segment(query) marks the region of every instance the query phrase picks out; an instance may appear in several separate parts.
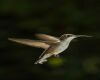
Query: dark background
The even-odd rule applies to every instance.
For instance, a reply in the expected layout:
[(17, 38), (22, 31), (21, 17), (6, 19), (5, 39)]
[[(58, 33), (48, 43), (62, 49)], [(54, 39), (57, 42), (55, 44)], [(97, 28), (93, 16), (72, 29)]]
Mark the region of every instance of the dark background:
[[(0, 80), (100, 80), (100, 27), (100, 0), (0, 0)], [(79, 38), (72, 41), (68, 49), (61, 54), (60, 53), (61, 58), (59, 58), (51, 57), (48, 62), (43, 64), (44, 65), (34, 65), (34, 61), (36, 61), (38, 57), (43, 51), (43, 49), (34, 48), (9, 41), (8, 42), (8, 37), (23, 38), (36, 39), (34, 35), (36, 33), (43, 33), (51, 35), (58, 36), (58, 37), (65, 33), (80, 34), (90, 35), (94, 37), (90, 38)]]

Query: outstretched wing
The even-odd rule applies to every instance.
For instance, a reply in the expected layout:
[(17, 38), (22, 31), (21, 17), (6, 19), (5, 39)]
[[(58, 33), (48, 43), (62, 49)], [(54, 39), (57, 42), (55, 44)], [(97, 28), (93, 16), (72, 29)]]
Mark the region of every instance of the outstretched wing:
[(50, 35), (42, 34), (36, 34), (36, 38), (37, 37), (40, 39), (48, 41), (56, 42), (60, 42), (60, 40), (56, 37)]
[(49, 45), (46, 43), (42, 41), (39, 41), (27, 39), (22, 39), (12, 38), (8, 38), (8, 40), (19, 43), (30, 46), (35, 47), (46, 49), (50, 46), (51, 45)]

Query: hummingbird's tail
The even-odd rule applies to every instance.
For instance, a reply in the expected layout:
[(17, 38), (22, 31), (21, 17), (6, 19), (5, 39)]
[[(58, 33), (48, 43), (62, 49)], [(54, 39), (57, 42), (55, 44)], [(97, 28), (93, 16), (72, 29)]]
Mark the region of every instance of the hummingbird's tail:
[(50, 57), (54, 54), (45, 54), (42, 58), (38, 58), (40, 59), (38, 60), (33, 64), (42, 64), (48, 60), (46, 59)]
[(38, 60), (33, 64), (42, 64), (47, 61), (46, 59), (42, 60), (44, 59), (40, 59)]

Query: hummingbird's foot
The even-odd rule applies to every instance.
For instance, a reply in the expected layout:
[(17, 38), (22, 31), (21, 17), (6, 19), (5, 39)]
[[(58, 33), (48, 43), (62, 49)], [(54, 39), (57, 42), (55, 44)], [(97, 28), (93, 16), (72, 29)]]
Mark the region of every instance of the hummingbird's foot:
[(58, 54), (53, 56), (55, 56), (55, 57), (59, 58), (60, 56)]

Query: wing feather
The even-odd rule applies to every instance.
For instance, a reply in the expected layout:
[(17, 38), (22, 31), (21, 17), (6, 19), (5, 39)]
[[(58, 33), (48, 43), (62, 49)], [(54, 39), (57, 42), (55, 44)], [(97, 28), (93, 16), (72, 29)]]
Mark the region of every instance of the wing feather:
[(12, 38), (8, 38), (8, 40), (19, 43), (30, 46), (35, 47), (46, 49), (50, 46), (48, 44), (41, 41), (32, 40), (28, 39), (22, 39)]
[(36, 34), (36, 38), (37, 37), (40, 39), (48, 41), (56, 42), (60, 42), (60, 40), (56, 37), (50, 35), (44, 34)]

